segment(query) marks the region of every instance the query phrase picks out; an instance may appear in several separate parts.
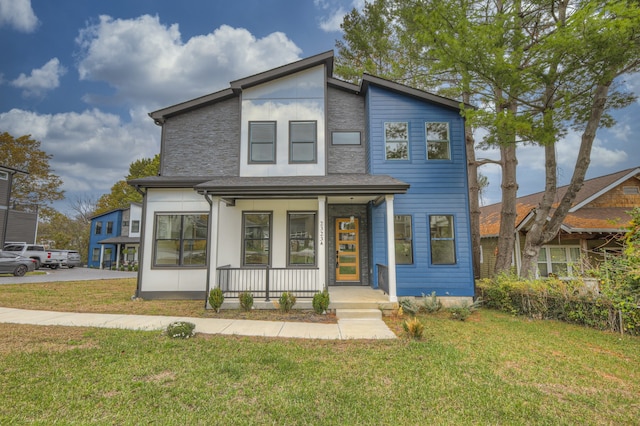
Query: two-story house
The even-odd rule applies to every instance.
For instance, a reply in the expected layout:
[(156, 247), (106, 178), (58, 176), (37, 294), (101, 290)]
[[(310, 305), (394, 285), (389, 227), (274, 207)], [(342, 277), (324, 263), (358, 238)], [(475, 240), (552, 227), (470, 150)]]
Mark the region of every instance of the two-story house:
[(0, 250), (6, 242), (20, 242), (35, 243), (36, 239), (38, 219), (37, 209), (24, 209), (14, 203), (11, 197), (11, 193), (14, 177), (18, 174), (27, 175), (30, 173), (13, 168), (0, 165)]
[(133, 265), (137, 264), (140, 241), (140, 235), (142, 211), (142, 205), (138, 203), (131, 203), (129, 207), (116, 209), (96, 215), (91, 218), (91, 226), (88, 259), (88, 267), (99, 269)]
[(219, 287), (230, 297), (249, 290), (257, 297), (277, 297), (283, 291), (291, 291), (300, 296), (311, 296), (329, 286), (366, 286), (383, 289), (392, 303), (400, 296), (420, 296), (434, 291), (441, 297), (471, 298), (474, 294), (470, 241), (467, 172), (464, 142), (464, 125), (459, 102), (365, 74), (359, 86), (332, 77), (334, 53), (330, 51), (230, 83), (230, 88), (150, 113), (151, 118), (162, 127), (160, 175), (128, 182), (144, 193), (140, 266), (137, 296), (144, 298), (205, 298), (211, 288)]

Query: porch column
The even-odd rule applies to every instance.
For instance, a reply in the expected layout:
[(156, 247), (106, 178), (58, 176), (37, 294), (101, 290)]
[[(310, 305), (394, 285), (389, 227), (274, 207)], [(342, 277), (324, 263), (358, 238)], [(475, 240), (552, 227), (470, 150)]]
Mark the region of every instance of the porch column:
[(396, 277), (395, 239), (394, 229), (395, 225), (394, 220), (394, 207), (393, 202), (394, 198), (393, 194), (385, 195), (387, 230), (387, 246), (388, 268), (389, 302), (397, 302)]
[(99, 267), (99, 269), (103, 269), (104, 253), (104, 244), (101, 244), (100, 247)]
[[(208, 290), (218, 287), (217, 276), (217, 256), (218, 249), (220, 204), (220, 197), (211, 197), (210, 209), (208, 250), (209, 254), (208, 265), (209, 263), (208, 272)], [(208, 301), (208, 293), (206, 297)]]
[(118, 270), (120, 265), (119, 266), (120, 256), (120, 249), (121, 245), (120, 244), (116, 244), (116, 270)]
[(318, 247), (316, 248), (317, 262), (319, 270), (319, 292), (327, 288), (326, 278), (327, 268), (327, 256), (325, 236), (326, 224), (326, 196), (318, 196), (318, 228), (317, 235)]

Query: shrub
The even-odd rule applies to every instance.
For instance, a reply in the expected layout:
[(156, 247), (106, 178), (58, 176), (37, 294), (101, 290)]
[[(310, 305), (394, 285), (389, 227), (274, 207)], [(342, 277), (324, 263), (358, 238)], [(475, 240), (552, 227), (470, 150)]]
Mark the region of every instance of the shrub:
[(399, 300), (399, 304), (401, 309), (402, 309), (402, 313), (405, 313), (412, 317), (413, 317), (418, 313), (419, 309), (419, 308), (417, 304), (413, 298), (405, 298)]
[(402, 323), (403, 328), (409, 337), (413, 339), (418, 340), (423, 337), (424, 329), (424, 325), (418, 318), (414, 317), (413, 318), (406, 320)]
[(213, 309), (217, 312), (219, 312), (220, 308), (222, 305), (224, 301), (224, 296), (222, 291), (219, 287), (211, 290), (209, 296), (209, 303), (212, 308)]
[(319, 314), (326, 313), (330, 303), (330, 297), (328, 291), (324, 290), (323, 292), (317, 293), (313, 296), (312, 305), (315, 312)]
[(453, 306), (448, 309), (451, 315), (451, 318), (456, 319), (461, 321), (465, 321), (473, 312), (479, 308), (482, 303), (481, 298), (472, 303), (463, 302), (457, 306)]
[(288, 292), (283, 292), (279, 299), (279, 307), (282, 312), (288, 313), (296, 303), (296, 297), (292, 294)]
[(435, 290), (428, 296), (423, 294), (422, 308), (425, 312), (430, 313), (435, 313), (439, 311), (442, 307), (442, 302), (437, 298)]
[(248, 292), (243, 292), (239, 294), (239, 300), (240, 306), (245, 312), (251, 311), (254, 301), (252, 294)]
[(189, 322), (183, 321), (177, 321), (168, 325), (166, 329), (166, 334), (171, 338), (178, 338), (187, 339), (195, 335), (195, 324)]

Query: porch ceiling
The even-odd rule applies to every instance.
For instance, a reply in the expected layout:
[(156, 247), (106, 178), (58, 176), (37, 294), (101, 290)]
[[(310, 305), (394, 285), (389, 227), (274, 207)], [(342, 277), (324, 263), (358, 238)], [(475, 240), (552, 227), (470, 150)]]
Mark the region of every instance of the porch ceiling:
[(385, 175), (351, 174), (336, 174), (323, 176), (290, 176), (268, 177), (221, 177), (196, 185), (195, 189), (200, 193), (228, 198), (248, 198), (252, 197), (285, 198), (315, 197), (321, 195), (331, 196), (346, 200), (350, 197), (368, 201), (381, 195), (406, 193), (409, 184), (389, 176)]

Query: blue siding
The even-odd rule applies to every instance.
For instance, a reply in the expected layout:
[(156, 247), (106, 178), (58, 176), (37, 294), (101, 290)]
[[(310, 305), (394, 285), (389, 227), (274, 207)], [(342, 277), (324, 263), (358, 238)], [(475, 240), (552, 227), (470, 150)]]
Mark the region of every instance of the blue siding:
[[(101, 262), (93, 260), (92, 255), (94, 248), (100, 249), (103, 245), (99, 244), (100, 241), (118, 236), (120, 236), (122, 225), (122, 210), (114, 210), (99, 216), (92, 218), (90, 235), (88, 259), (88, 267), (99, 268)], [(103, 261), (107, 261), (111, 260), (115, 265), (116, 255), (116, 245), (112, 244), (105, 244), (104, 247), (105, 251), (111, 247), (111, 258), (105, 253)], [(100, 235), (95, 235), (96, 223), (102, 223), (102, 231)], [(107, 222), (113, 222), (113, 228), (111, 233), (107, 233)]]
[[(406, 194), (396, 195), (394, 202), (395, 215), (412, 215), (414, 265), (396, 265), (397, 296), (418, 296), (436, 291), (439, 296), (474, 296), (468, 194), (467, 165), (464, 141), (464, 121), (459, 112), (371, 85), (367, 93), (367, 132), (369, 137), (368, 166), (371, 174), (383, 174), (392, 176), (410, 184), (410, 188)], [(457, 264), (453, 265), (431, 265), (429, 226), (429, 215), (454, 215), (454, 225)], [(385, 160), (384, 122), (409, 122), (409, 160)], [(451, 160), (427, 160), (425, 122), (449, 122)], [(385, 222), (386, 208), (383, 204), (372, 208), (372, 240), (374, 265), (378, 263), (387, 264)]]

